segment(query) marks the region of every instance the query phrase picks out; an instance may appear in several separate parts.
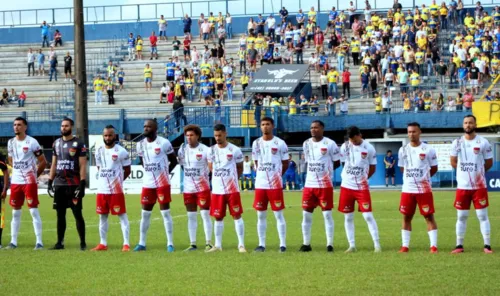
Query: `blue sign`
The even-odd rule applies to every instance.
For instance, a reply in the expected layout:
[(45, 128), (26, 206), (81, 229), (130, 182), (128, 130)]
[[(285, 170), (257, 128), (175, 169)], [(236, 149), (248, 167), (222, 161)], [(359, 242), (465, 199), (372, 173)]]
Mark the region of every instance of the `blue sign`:
[(500, 191), (500, 171), (489, 171), (491, 172), (487, 172), (486, 176), (487, 184), (488, 191)]

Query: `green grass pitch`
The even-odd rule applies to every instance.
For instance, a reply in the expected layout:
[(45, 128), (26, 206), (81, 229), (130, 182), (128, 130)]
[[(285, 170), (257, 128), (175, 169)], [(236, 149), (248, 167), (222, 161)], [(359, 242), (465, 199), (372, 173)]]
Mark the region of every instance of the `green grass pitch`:
[[(356, 214), (356, 236), (358, 253), (344, 254), (347, 245), (342, 214), (334, 211), (335, 231), (335, 254), (326, 253), (323, 220), (317, 209), (314, 215), (312, 242), (313, 252), (304, 254), (297, 252), (302, 242), (301, 227), (302, 212), (300, 192), (285, 193), (288, 251), (284, 254), (278, 254), (278, 239), (273, 214), (268, 215), (267, 251), (258, 255), (251, 252), (257, 245), (256, 214), (252, 208), (253, 194), (245, 192), (242, 196), (245, 211), (244, 216), (248, 254), (238, 254), (234, 224), (230, 217), (226, 217), (222, 253), (206, 254), (202, 251), (187, 253), (181, 251), (188, 246), (187, 219), (181, 196), (173, 196), (174, 237), (176, 252), (166, 253), (164, 228), (158, 208), (154, 209), (153, 221), (148, 236), (148, 251), (140, 253), (120, 253), (122, 237), (117, 217), (110, 217), (109, 248), (107, 252), (78, 251), (78, 240), (72, 215), (69, 210), (65, 251), (32, 251), (35, 241), (29, 212), (24, 207), (17, 250), (0, 250), (0, 295), (245, 295), (324, 295), (328, 294), (375, 295), (429, 294), (450, 295), (498, 295), (500, 288), (499, 274), (500, 264), (498, 238), (500, 230), (500, 193), (491, 193), (489, 210), (492, 232), (492, 246), (497, 253), (489, 255), (482, 253), (482, 239), (474, 212), (470, 215), (465, 243), (466, 253), (459, 255), (448, 254), (455, 245), (455, 211), (453, 206), (454, 191), (435, 191), (436, 220), (439, 228), (439, 254), (428, 254), (429, 242), (424, 219), (417, 214), (414, 221), (409, 254), (399, 254), (401, 215), (398, 211), (399, 191), (373, 191), (372, 196), (375, 217), (378, 223), (383, 252), (375, 255), (366, 224), (360, 214)], [(51, 247), (56, 242), (56, 216), (48, 196), (40, 196), (45, 248)], [(86, 195), (84, 202), (84, 215), (87, 225), (87, 242), (90, 249), (98, 243), (98, 217), (95, 213), (95, 195)], [(139, 241), (140, 202), (138, 195), (127, 195), (128, 216), (131, 222), (131, 248)], [(8, 244), (10, 237), (10, 208), (8, 208), (3, 243)], [(199, 247), (204, 243), (203, 228), (199, 217), (198, 238)], [(337, 204), (339, 191), (335, 189), (335, 203)]]

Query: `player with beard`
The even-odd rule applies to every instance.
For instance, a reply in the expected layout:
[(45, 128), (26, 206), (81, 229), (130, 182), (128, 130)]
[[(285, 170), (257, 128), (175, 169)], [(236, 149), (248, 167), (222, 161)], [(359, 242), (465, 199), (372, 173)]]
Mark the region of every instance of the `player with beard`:
[(434, 216), (435, 211), (434, 207), (431, 183), (431, 177), (435, 175), (438, 170), (438, 166), (436, 153), (434, 149), (426, 144), (420, 141), (421, 130), (420, 125), (416, 122), (408, 123), (407, 130), (408, 137), (410, 142), (399, 149), (399, 156), (398, 165), (403, 175), (403, 185), (400, 203), (400, 212), (404, 215), (402, 227), (402, 246), (399, 253), (408, 253), (412, 228), (412, 221), (417, 205), (419, 206), (420, 214), (424, 217), (427, 224), (427, 228), (430, 241), (430, 253), (437, 253), (437, 225)]
[(2, 172), (3, 176), (0, 177), (0, 190), (1, 188), (0, 195), (0, 250), (2, 247), (2, 234), (5, 222), (5, 200), (7, 192), (7, 190), (9, 186), (9, 173), (8, 168), (5, 162), (4, 156), (0, 154), (0, 171)]
[(488, 215), (488, 208), (489, 204), (485, 173), (493, 166), (493, 155), (492, 148), (488, 140), (476, 134), (476, 118), (472, 115), (466, 115), (463, 120), (464, 135), (458, 139), (453, 141), (451, 155), (450, 159), (452, 167), (456, 169), (457, 173), (457, 186), (456, 197), (454, 205), (457, 210), (457, 221), (456, 225), (457, 247), (451, 252), (455, 254), (464, 252), (463, 244), (471, 203), (473, 203), (480, 226), (480, 230), (484, 241), (484, 253), (492, 253), (490, 242), (490, 223)]
[(42, 236), (42, 223), (38, 208), (39, 203), (38, 194), (37, 178), (43, 173), (46, 167), (46, 160), (42, 150), (37, 140), (26, 134), (28, 126), (27, 120), (21, 117), (17, 117), (14, 121), (13, 128), (16, 136), (8, 141), (8, 161), (12, 168), (10, 204), (12, 206), (11, 241), (6, 249), (13, 249), (17, 248), (17, 240), (21, 222), (21, 209), (26, 199), (29, 210), (33, 220), (33, 225), (36, 238), (36, 244), (34, 250), (39, 250), (43, 249)]
[(86, 250), (85, 229), (85, 222), (82, 213), (82, 199), (85, 195), (87, 158), (87, 149), (83, 141), (72, 135), (72, 130), (74, 123), (73, 119), (66, 118), (61, 121), (61, 133), (62, 137), (56, 140), (53, 144), (53, 153), (48, 186), (48, 192), (54, 192), (53, 208), (57, 212), (57, 242), (51, 250), (60, 250), (64, 249), (64, 240), (66, 228), (66, 216), (67, 208), (71, 208), (76, 222), (76, 226), (80, 239), (80, 250)]
[(126, 206), (123, 188), (123, 183), (131, 173), (131, 162), (129, 154), (124, 148), (116, 144), (116, 134), (113, 126), (109, 125), (103, 129), (103, 136), (104, 146), (99, 147), (96, 152), (95, 156), (98, 173), (96, 205), (96, 211), (99, 216), (99, 225), (100, 243), (90, 251), (105, 251), (108, 249), (107, 242), (107, 234), (109, 226), (108, 221), (109, 211), (113, 215), (117, 215), (120, 221), (123, 238), (122, 252), (126, 252), (130, 251), (129, 240), (130, 227), (128, 217), (126, 213)]
[(137, 143), (137, 151), (140, 161), (144, 168), (143, 188), (141, 196), (142, 212), (140, 227), (140, 238), (139, 243), (134, 249), (134, 251), (145, 251), (147, 234), (151, 221), (151, 215), (155, 204), (158, 200), (161, 214), (163, 218), (167, 239), (167, 252), (174, 252), (173, 239), (173, 223), (170, 211), (171, 193), (170, 174), (177, 164), (177, 159), (173, 148), (170, 142), (166, 139), (157, 135), (157, 122), (153, 119), (149, 119), (144, 122), (143, 131), (144, 139)]

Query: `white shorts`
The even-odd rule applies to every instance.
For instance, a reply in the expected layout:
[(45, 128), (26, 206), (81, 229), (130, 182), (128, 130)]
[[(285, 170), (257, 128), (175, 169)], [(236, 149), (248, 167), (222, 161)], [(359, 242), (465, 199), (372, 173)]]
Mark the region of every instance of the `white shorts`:
[(471, 79), (470, 81), (470, 85), (473, 87), (477, 87), (478, 85), (478, 80), (476, 79)]
[(38, 63), (38, 69), (41, 69), (39, 70), (44, 69), (44, 63)]
[(172, 53), (172, 57), (178, 57), (179, 55), (179, 50), (173, 50)]

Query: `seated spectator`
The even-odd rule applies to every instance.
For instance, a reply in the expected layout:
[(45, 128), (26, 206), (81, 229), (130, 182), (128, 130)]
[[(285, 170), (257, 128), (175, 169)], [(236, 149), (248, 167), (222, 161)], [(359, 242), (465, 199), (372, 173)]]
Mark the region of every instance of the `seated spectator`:
[(269, 50), (263, 55), (263, 56), (261, 60), (260, 59), (260, 64), (263, 65), (265, 63), (269, 64), (273, 63), (273, 52)]
[(280, 65), (282, 62), (281, 53), (279, 48), (277, 46), (274, 50), (273, 55), (273, 64), (279, 63)]
[(4, 88), (2, 94), (2, 96), (0, 100), (0, 106), (3, 106), (5, 102), (6, 103), (8, 102), (9, 94), (6, 88)]
[(25, 102), (26, 98), (26, 93), (25, 95), (24, 90), (22, 90), (20, 96), (19, 94), (18, 107), (24, 107)]
[(315, 115), (319, 110), (319, 101), (317, 95), (314, 95), (311, 99), (309, 103), (309, 104), (311, 111), (311, 115)]
[(58, 43), (61, 47), (63, 46), (62, 39), (62, 35), (59, 30), (55, 30), (54, 37), (54, 46), (57, 47)]

